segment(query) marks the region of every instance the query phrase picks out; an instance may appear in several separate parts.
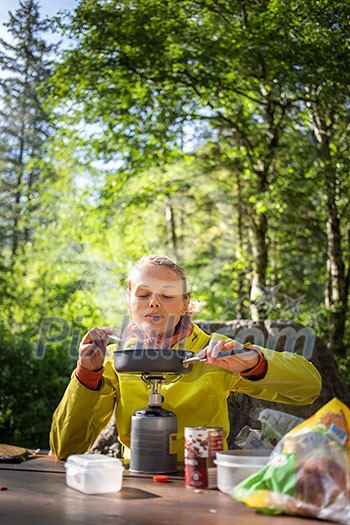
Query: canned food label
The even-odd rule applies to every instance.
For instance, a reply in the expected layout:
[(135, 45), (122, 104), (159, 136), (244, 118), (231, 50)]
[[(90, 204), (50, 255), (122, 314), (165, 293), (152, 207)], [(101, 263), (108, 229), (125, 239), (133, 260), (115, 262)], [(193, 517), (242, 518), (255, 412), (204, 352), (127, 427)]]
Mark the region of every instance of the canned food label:
[(185, 482), (187, 486), (213, 488), (217, 488), (217, 469), (214, 461), (216, 458), (216, 452), (223, 450), (223, 427), (185, 427)]

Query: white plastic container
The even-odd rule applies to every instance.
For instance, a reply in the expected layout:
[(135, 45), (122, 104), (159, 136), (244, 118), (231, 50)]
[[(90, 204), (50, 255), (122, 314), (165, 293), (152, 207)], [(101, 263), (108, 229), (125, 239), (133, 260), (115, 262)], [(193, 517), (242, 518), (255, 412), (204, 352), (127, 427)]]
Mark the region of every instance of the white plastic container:
[(217, 477), (217, 481), (218, 489), (227, 494), (231, 494), (233, 487), (252, 474), (256, 472), (266, 465), (269, 459), (268, 451), (264, 450), (244, 449), (246, 450), (231, 450), (219, 452), (216, 453)]
[(122, 486), (122, 479), (124, 467), (119, 459), (99, 454), (82, 454), (80, 455), (72, 455), (68, 457), (65, 464), (66, 470), (66, 482), (68, 486), (87, 494), (95, 494), (120, 491)]

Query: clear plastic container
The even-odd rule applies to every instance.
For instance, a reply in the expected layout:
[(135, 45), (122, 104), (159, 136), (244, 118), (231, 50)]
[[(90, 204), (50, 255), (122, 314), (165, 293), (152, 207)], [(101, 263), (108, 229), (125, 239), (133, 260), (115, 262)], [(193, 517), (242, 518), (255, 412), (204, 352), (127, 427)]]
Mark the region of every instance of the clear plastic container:
[(243, 450), (232, 450), (217, 452), (215, 462), (217, 466), (217, 481), (218, 489), (227, 494), (231, 494), (233, 488), (244, 479), (261, 469), (269, 461), (269, 451), (260, 449), (245, 449)]
[(66, 470), (66, 482), (68, 486), (87, 494), (95, 494), (120, 491), (122, 486), (122, 479), (124, 467), (119, 459), (97, 454), (82, 454), (80, 455), (72, 455), (68, 457), (65, 464)]

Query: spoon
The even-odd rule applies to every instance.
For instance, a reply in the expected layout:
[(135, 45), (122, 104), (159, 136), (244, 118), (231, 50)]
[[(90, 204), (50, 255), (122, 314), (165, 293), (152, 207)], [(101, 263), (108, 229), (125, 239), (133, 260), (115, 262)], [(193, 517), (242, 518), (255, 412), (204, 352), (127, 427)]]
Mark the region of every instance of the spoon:
[[(230, 356), (235, 354), (239, 354), (245, 352), (246, 352), (245, 344), (241, 346), (243, 347), (232, 349), (221, 353), (216, 357), (218, 358), (222, 358)], [(208, 358), (205, 356), (201, 358), (197, 357), (199, 356), (195, 356), (183, 360), (182, 363), (185, 364), (193, 363), (198, 362), (205, 362)]]
[(123, 340), (114, 334), (108, 334), (108, 337), (113, 340), (117, 342), (123, 342)]

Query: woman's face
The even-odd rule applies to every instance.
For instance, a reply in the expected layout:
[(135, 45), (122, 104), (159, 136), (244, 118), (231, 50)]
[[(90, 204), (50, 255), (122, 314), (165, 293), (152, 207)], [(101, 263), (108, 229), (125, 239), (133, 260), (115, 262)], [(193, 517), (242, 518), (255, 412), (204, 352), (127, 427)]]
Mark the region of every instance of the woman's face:
[(181, 316), (187, 311), (189, 299), (184, 297), (183, 284), (181, 277), (169, 268), (163, 265), (159, 265), (147, 263), (139, 267), (134, 268), (131, 273), (129, 283), (129, 307), (133, 320), (137, 326), (144, 332), (145, 336), (172, 336)]

